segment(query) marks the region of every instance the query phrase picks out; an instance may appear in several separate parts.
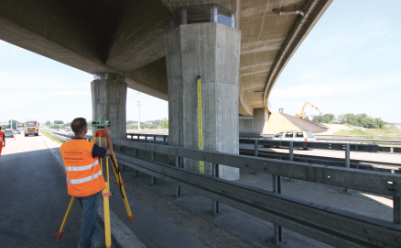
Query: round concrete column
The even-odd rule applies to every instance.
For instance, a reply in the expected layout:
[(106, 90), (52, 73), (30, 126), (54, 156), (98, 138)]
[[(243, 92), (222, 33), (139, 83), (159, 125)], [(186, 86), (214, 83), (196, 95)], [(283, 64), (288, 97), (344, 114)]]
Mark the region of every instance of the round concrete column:
[(97, 120), (100, 117), (111, 122), (112, 139), (125, 139), (126, 135), (126, 109), (127, 87), (124, 76), (112, 73), (98, 73), (94, 75), (95, 79), (91, 82), (92, 104), (92, 116), (93, 120)]

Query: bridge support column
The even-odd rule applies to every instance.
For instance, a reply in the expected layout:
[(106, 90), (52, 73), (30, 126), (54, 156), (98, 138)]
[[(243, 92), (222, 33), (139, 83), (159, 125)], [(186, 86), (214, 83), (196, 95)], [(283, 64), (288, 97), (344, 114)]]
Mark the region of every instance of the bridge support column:
[[(240, 46), (241, 31), (218, 23), (203, 23), (197, 24), (181, 25), (166, 36), (166, 53), (169, 99), (169, 145), (198, 149), (199, 145), (198, 103), (197, 76), (201, 77), (202, 96), (203, 144), (204, 150), (238, 154), (239, 150), (238, 107), (238, 89)], [(219, 165), (219, 177), (228, 180), (239, 180), (239, 169), (231, 167)], [(199, 172), (199, 162), (185, 159), (184, 168)], [(204, 174), (213, 176), (213, 164), (204, 162)]]
[(259, 109), (254, 109), (254, 113), (252, 117), (240, 117), (239, 124), (239, 131), (240, 133), (259, 134), (266, 133), (267, 131), (268, 121), (269, 115), (264, 108), (257, 108)]
[(100, 117), (111, 122), (112, 139), (125, 139), (126, 135), (126, 109), (127, 87), (124, 76), (112, 73), (97, 73), (94, 80), (91, 82), (92, 104), (92, 119), (96, 120)]

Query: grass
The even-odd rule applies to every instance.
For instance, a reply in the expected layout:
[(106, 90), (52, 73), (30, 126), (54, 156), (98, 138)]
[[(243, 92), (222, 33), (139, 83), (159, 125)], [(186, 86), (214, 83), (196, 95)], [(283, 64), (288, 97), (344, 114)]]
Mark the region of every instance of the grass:
[(40, 130), (41, 133), (50, 139), (61, 144), (65, 142), (52, 136), (47, 132), (42, 130)]
[[(364, 137), (354, 137), (357, 138), (363, 139), (378, 140), (401, 140), (401, 131), (399, 130), (386, 128), (380, 129), (369, 129), (367, 128), (363, 130), (360, 129), (344, 130), (334, 133), (334, 135), (351, 135), (366, 136)], [(383, 143), (383, 145), (400, 145), (398, 144), (393, 144)]]

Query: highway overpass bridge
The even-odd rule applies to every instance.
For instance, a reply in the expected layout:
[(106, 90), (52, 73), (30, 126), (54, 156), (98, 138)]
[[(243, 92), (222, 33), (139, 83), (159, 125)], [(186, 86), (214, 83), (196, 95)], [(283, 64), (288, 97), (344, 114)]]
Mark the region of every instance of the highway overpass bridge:
[[(0, 39), (89, 73), (94, 74), (95, 78), (92, 82), (93, 120), (102, 117), (111, 121), (114, 138), (123, 138), (125, 134), (126, 108), (126, 87), (169, 101), (170, 145), (199, 149), (197, 77), (202, 79), (202, 93), (203, 145), (205, 150), (234, 153), (238, 153), (238, 132), (262, 132), (270, 112), (268, 101), (269, 95), (279, 75), (298, 47), (333, 0), (131, 0), (60, 0), (56, 1), (46, 0), (27, 1), (23, 0), (0, 0)], [(221, 177), (235, 181), (239, 175), (238, 169), (221, 167)], [(185, 165), (188, 169), (197, 169), (198, 163), (188, 160)], [(238, 115), (255, 117), (249, 120), (239, 122)], [(211, 164), (205, 166), (205, 174), (212, 174)]]

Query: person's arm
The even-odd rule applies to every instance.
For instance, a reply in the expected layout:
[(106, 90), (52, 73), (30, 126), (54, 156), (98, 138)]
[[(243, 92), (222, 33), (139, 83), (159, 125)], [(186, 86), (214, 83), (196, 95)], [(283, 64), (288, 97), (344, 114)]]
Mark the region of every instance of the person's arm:
[(104, 132), (106, 137), (107, 145), (107, 151), (106, 156), (112, 155), (113, 153), (113, 147), (111, 139), (111, 131), (106, 125)]

